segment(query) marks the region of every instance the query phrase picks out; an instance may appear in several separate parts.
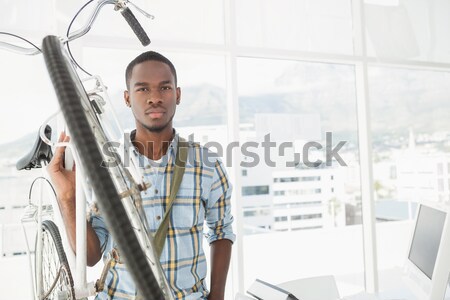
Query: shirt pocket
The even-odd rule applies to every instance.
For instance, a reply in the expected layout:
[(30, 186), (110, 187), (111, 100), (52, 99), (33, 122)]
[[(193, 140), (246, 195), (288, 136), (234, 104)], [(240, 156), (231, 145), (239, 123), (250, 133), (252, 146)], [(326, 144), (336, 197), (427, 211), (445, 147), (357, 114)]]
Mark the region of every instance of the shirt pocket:
[(204, 216), (205, 215), (203, 198), (202, 197), (202, 189), (199, 187), (193, 187), (185, 186), (181, 185), (178, 191), (177, 196), (173, 204), (171, 216), (171, 228), (177, 231), (185, 231), (193, 229), (196, 229), (203, 226)]

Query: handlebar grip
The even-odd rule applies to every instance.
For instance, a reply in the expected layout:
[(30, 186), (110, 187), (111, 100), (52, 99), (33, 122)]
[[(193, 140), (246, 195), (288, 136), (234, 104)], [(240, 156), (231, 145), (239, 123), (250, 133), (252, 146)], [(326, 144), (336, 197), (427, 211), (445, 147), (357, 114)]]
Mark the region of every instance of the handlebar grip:
[(127, 7), (125, 9), (121, 10), (121, 13), (129, 25), (141, 42), (143, 46), (146, 46), (150, 44), (150, 40), (148, 36), (134, 15), (131, 10)]

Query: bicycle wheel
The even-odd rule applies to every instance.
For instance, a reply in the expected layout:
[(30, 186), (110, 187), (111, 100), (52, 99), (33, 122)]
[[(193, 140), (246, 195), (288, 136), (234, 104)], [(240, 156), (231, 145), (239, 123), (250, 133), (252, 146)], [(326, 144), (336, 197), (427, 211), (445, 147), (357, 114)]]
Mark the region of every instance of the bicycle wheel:
[[(66, 299), (75, 300), (74, 285), (73, 279), (71, 274), (66, 255), (63, 248), (58, 228), (51, 220), (44, 220), (41, 227), (42, 235), (42, 251), (40, 257), (35, 256), (35, 266), (38, 266), (37, 260), (41, 258), (41, 269), (35, 268), (36, 278), (40, 277), (42, 285), (41, 291), (38, 291), (39, 299), (46, 299), (50, 300), (57, 299)], [(36, 240), (36, 245), (38, 244)]]
[(47, 68), (63, 113), (81, 162), (95, 194), (107, 226), (127, 263), (127, 268), (134, 280), (141, 296), (145, 299), (171, 299), (167, 292), (163, 293), (152, 271), (146, 255), (142, 249), (122, 201), (125, 196), (121, 197), (113, 179), (117, 174), (111, 175), (113, 168), (103, 167), (103, 157), (100, 149), (108, 142), (91, 106), (87, 95), (76, 73), (67, 57), (63, 52), (62, 45), (56, 36), (47, 36), (43, 42), (43, 52)]

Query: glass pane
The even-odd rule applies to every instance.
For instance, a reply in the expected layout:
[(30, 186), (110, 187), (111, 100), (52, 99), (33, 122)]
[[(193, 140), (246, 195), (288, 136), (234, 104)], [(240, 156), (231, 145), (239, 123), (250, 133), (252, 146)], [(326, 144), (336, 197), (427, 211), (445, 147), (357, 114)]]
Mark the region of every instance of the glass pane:
[[(257, 278), (277, 284), (284, 281), (320, 275), (335, 275), (342, 295), (348, 295), (364, 289), (361, 219), (361, 194), (360, 190), (354, 66), (344, 65), (263, 59), (239, 58), (238, 63), (238, 82), (240, 114), (240, 137), (242, 156), (241, 168), (246, 174), (241, 177), (245, 235), (244, 239), (245, 289)], [(327, 158), (326, 151), (327, 146), (336, 150), (336, 156)]]
[[(7, 104), (0, 111), (0, 126), (4, 129), (0, 131), (0, 144), (12, 142), (23, 137), (27, 134), (37, 131), (42, 123), (52, 114), (56, 112), (58, 106), (54, 90), (49, 78), (47, 70), (42, 56), (28, 56), (2, 51), (0, 57), (0, 64), (2, 67), (0, 71), (0, 80), (4, 88), (2, 90), (2, 97)], [(26, 152), (19, 153), (12, 148), (2, 148), (1, 150), (9, 151), (10, 155), (20, 155)], [(1, 157), (6, 159), (9, 155)]]
[[(178, 84), (181, 89), (181, 103), (178, 107), (174, 120), (174, 125), (177, 129), (183, 127), (197, 127), (202, 126), (206, 128), (213, 125), (226, 125), (226, 120), (225, 61), (224, 56), (179, 53), (175, 52), (162, 51), (160, 52), (172, 61), (177, 71)], [(108, 92), (114, 107), (124, 128), (135, 128), (134, 119), (129, 109), (125, 104), (123, 98), (123, 92), (126, 88), (125, 81), (125, 70), (129, 62), (143, 51), (94, 48), (85, 47), (83, 51), (84, 55), (83, 65), (90, 73), (100, 74), (104, 82), (108, 87)], [(204, 143), (200, 132), (195, 134), (197, 141)], [(224, 134), (226, 137), (226, 127), (224, 127)]]
[(4, 9), (0, 10), (0, 31), (5, 31), (13, 33), (28, 31), (37, 31), (37, 30), (50, 33), (54, 27), (54, 18), (53, 1), (41, 1), (23, 0), (19, 1), (9, 0), (3, 0), (1, 3)]
[(441, 72), (383, 67), (369, 67), (369, 77), (374, 160), (373, 164), (376, 199), (375, 205), (376, 209), (377, 226), (378, 262), (380, 270), (380, 284), (382, 288), (391, 288), (390, 276), (393, 269), (402, 269), (406, 260), (412, 229), (418, 203), (426, 202), (449, 203), (450, 199), (449, 187), (445, 184), (450, 178), (446, 167), (450, 161), (448, 140), (450, 136), (450, 132), (448, 96), (450, 92), (450, 72)]
[(351, 2), (347, 0), (268, 0), (261, 1), (256, 0), (249, 1), (236, 1), (237, 37), (238, 45), (279, 49), (309, 51), (330, 53), (353, 54), (352, 27)]
[(413, 1), (391, 0), (365, 0), (365, 11), (367, 32), (368, 54), (374, 56), (385, 58), (398, 58), (422, 61), (439, 62), (450, 62), (450, 42), (448, 38), (450, 31), (450, 2), (446, 1)]
[[(181, 89), (181, 102), (174, 117), (174, 127), (182, 137), (196, 141), (205, 146), (210, 146), (213, 151), (227, 148), (227, 125), (226, 76), (225, 57), (220, 55), (195, 54), (165, 51), (158, 51), (171, 60), (177, 70), (178, 85)], [(122, 125), (126, 130), (135, 128), (134, 119), (130, 110), (125, 104), (123, 98), (123, 92), (126, 88), (125, 81), (125, 70), (129, 62), (143, 51), (139, 51), (93, 48), (85, 48), (83, 52), (84, 65), (89, 71), (101, 75), (104, 82), (109, 88), (109, 95)], [(226, 299), (232, 299), (231, 271), (230, 271), (226, 288)], [(205, 239), (204, 244), (205, 255), (208, 261), (210, 252)], [(209, 286), (210, 281), (208, 276), (206, 281)], [(227, 162), (225, 156), (222, 161)], [(223, 156), (223, 152), (218, 156)]]
[[(2, 97), (3, 105), (0, 111), (0, 162), (0, 231), (0, 280), (10, 283), (2, 287), (2, 297), (14, 299), (29, 299), (32, 295), (32, 287), (30, 275), (23, 277), (29, 270), (28, 258), (25, 254), (27, 250), (24, 235), (21, 224), (24, 209), (28, 204), (28, 194), (31, 183), (38, 176), (42, 176), (42, 170), (22, 171), (17, 171), (15, 166), (17, 161), (28, 153), (37, 138), (37, 132), (44, 120), (57, 111), (57, 101), (42, 56), (25, 56), (2, 51), (0, 55), (0, 80), (2, 84)], [(34, 252), (35, 234), (35, 222), (26, 223), (29, 246)], [(32, 200), (37, 200), (39, 186), (39, 182), (33, 186)], [(46, 184), (44, 184), (44, 203), (48, 204), (50, 199)], [(15, 283), (22, 281), (22, 285)]]

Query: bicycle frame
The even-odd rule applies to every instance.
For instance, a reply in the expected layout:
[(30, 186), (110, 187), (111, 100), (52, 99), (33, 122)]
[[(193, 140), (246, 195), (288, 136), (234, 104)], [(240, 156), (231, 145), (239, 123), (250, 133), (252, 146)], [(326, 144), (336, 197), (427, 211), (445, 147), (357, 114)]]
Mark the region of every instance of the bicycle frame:
[[(95, 191), (101, 193), (114, 185), (116, 194), (107, 193), (103, 194), (101, 206), (116, 205), (123, 207), (113, 206), (114, 210), (109, 206), (109, 213), (115, 213), (117, 208), (120, 213), (114, 215), (129, 223), (125, 226), (133, 231), (130, 241), (130, 249), (126, 241), (129, 237), (125, 235), (119, 235), (120, 229), (116, 232), (114, 238), (123, 240), (118, 245), (132, 251), (138, 251), (135, 256), (129, 252), (124, 251), (124, 256), (130, 266), (138, 269), (149, 278), (137, 276), (138, 270), (133, 277), (137, 282), (137, 286), (148, 293), (143, 295), (151, 296), (154, 292), (167, 299), (173, 299), (173, 296), (154, 250), (151, 238), (149, 236), (145, 225), (146, 219), (144, 215), (140, 193), (147, 188), (147, 184), (142, 181), (142, 175), (137, 179), (120, 163), (116, 163), (107, 167), (98, 167), (94, 173), (92, 169), (88, 169), (94, 182), (97, 175), (101, 173), (104, 178), (96, 183), (103, 186), (103, 180), (110, 181), (108, 187), (104, 186)], [(81, 148), (74, 152), (75, 162), (81, 162), (94, 167), (99, 166), (105, 162), (105, 158), (100, 156), (99, 149), (110, 141), (103, 130), (102, 115), (98, 115), (93, 112), (91, 101), (88, 97), (80, 80), (76, 76), (60, 42), (51, 36), (44, 39), (44, 46), (49, 47), (46, 59), (51, 61), (46, 66), (62, 66), (50, 71), (51, 78), (56, 89), (67, 122), (72, 125), (74, 130), (73, 134), (76, 145)], [(81, 228), (82, 237), (85, 231), (86, 220), (81, 216), (79, 226), (77, 221), (77, 228)], [(78, 130), (77, 126), (89, 127), (93, 131), (89, 133), (84, 130)], [(92, 139), (83, 143), (81, 141), (84, 134), (90, 135)], [(121, 161), (119, 153), (115, 152), (114, 162)], [(111, 219), (107, 219), (109, 227), (117, 225)], [(73, 81), (65, 87), (59, 85), (69, 82), (69, 77)], [(77, 192), (83, 197), (82, 190), (77, 185)], [(80, 158), (78, 150), (84, 151), (84, 156)], [(96, 158), (90, 161), (91, 155)], [(76, 129), (79, 140), (76, 139)], [(52, 55), (59, 57), (55, 60)], [(124, 227), (116, 226), (116, 229)], [(124, 147), (125, 151), (129, 150)], [(84, 216), (81, 212), (79, 215)], [(81, 169), (82, 173), (86, 173)], [(108, 175), (104, 175), (106, 171)]]
[[(42, 241), (42, 233), (39, 229), (42, 223), (42, 219), (44, 215), (43, 210), (43, 205), (42, 201), (44, 196), (43, 197), (44, 188), (42, 180), (40, 180), (38, 188), (39, 198), (37, 206), (29, 206), (22, 217), (21, 220), (22, 227), (25, 238), (27, 249), (27, 254), (29, 261), (30, 267), (30, 271), (32, 287), (32, 293), (33, 299), (38, 299), (38, 289), (41, 289), (42, 282), (40, 282), (40, 278), (35, 280), (35, 275), (36, 271), (33, 272), (33, 265), (31, 259), (31, 253), (24, 223), (32, 221), (37, 221), (37, 243), (35, 251), (35, 257), (39, 259), (36, 260), (36, 269), (40, 269), (42, 261), (41, 259)], [(50, 214), (53, 212), (49, 212)]]
[[(43, 284), (41, 276), (35, 276), (38, 270), (42, 270), (42, 253), (43, 247), (42, 230), (41, 230), (44, 220), (52, 220), (59, 225), (58, 228), (62, 229), (65, 233), (62, 217), (58, 209), (58, 204), (56, 198), (50, 196), (50, 205), (44, 205), (43, 203), (45, 187), (44, 186), (44, 181), (49, 182), (47, 178), (49, 177), (46, 171), (46, 168), (42, 168), (42, 176), (37, 177), (32, 184), (30, 191), (30, 203), (21, 219), (22, 227), (26, 242), (28, 259), (29, 259), (32, 288), (32, 293), (33, 299), (40, 300), (39, 295), (43, 293)], [(35, 263), (35, 269), (33, 266), (31, 259), (31, 252), (24, 224), (30, 222), (36, 222), (37, 231), (36, 236)], [(32, 187), (38, 179), (41, 179), (38, 184), (38, 195), (37, 205), (34, 205), (31, 201), (31, 195)], [(41, 138), (43, 137), (48, 140), (45, 134), (44, 129), (47, 122), (41, 127), (39, 134)], [(46, 185), (50, 194), (53, 195), (54, 190), (52, 189), (50, 185)], [(44, 158), (40, 163), (44, 167), (48, 164)], [(64, 249), (70, 249), (69, 243), (65, 243)], [(62, 146), (66, 146), (67, 142)], [(58, 275), (55, 279), (58, 279)], [(85, 282), (84, 286), (87, 286)]]
[[(87, 283), (86, 276), (87, 255), (86, 234), (86, 194), (91, 190), (85, 181), (85, 173), (78, 153), (72, 143), (59, 143), (53, 144), (45, 135), (42, 126), (40, 134), (41, 140), (52, 146), (64, 146), (71, 150), (77, 168), (76, 177), (76, 253), (76, 257), (66, 239), (64, 245), (70, 262), (76, 261), (70, 265), (74, 271), (75, 293), (77, 300), (95, 294), (94, 283)], [(168, 287), (167, 281), (160, 269), (159, 262), (154, 253), (152, 243), (146, 233), (147, 231), (138, 208), (135, 205), (133, 196), (140, 198), (140, 191), (147, 186), (145, 182), (141, 181), (143, 177), (137, 174), (123, 168), (117, 167), (112, 170), (114, 175), (111, 175), (115, 184), (119, 191), (126, 211), (133, 228), (136, 228), (136, 235), (159, 285), (167, 299), (172, 299), (172, 294)], [(132, 3), (127, 0), (100, 0), (88, 20), (85, 26), (66, 37), (59, 39), (63, 44), (82, 36), (89, 31), (101, 8), (107, 4), (115, 4), (115, 10), (124, 10), (127, 3)], [(36, 49), (16, 46), (5, 42), (0, 42), (0, 48), (21, 54), (30, 55), (36, 55), (42, 51)], [(101, 99), (100, 92), (107, 92), (99, 77), (90, 77), (83, 81), (87, 81), (94, 78), (97, 84), (95, 90), (87, 93), (93, 101)], [(55, 220), (62, 232), (62, 236), (67, 236), (60, 209), (54, 209)], [(42, 288), (42, 282), (38, 279), (35, 285), (35, 299), (39, 299)], [(42, 225), (42, 195), (38, 209), (38, 229)], [(124, 176), (134, 180), (134, 186), (130, 190), (123, 181)], [(42, 248), (41, 230), (38, 231), (38, 241), (37, 252)], [(36, 252), (38, 268), (42, 262), (40, 254)], [(55, 198), (52, 204), (53, 208), (59, 208)], [(137, 7), (132, 5), (148, 17), (154, 18)], [(127, 21), (136, 33), (136, 29), (126, 16)], [(104, 135), (100, 134), (97, 138), (104, 142)], [(66, 161), (66, 167), (71, 168), (70, 164)], [(107, 135), (113, 132), (106, 129)], [(90, 118), (98, 118), (95, 114)], [(114, 119), (117, 126), (117, 118)]]
[[(36, 277), (32, 274), (36, 274), (36, 270), (41, 270), (42, 262), (42, 232), (40, 229), (43, 223), (44, 216), (49, 216), (57, 225), (59, 229), (63, 234), (61, 235), (64, 248), (68, 257), (70, 268), (76, 275), (74, 279), (74, 288), (78, 299), (90, 296), (95, 294), (94, 282), (87, 283), (86, 276), (86, 271), (87, 267), (86, 260), (86, 238), (86, 233), (82, 233), (86, 231), (86, 222), (85, 215), (86, 209), (85, 192), (87, 188), (84, 183), (84, 173), (80, 164), (80, 169), (77, 173), (77, 195), (80, 199), (76, 209), (76, 213), (79, 217), (77, 221), (77, 230), (76, 234), (77, 252), (80, 254), (76, 256), (72, 250), (67, 239), (67, 235), (61, 213), (56, 198), (50, 196), (50, 207), (46, 206), (45, 212), (43, 207), (44, 191), (43, 181), (39, 181), (38, 192), (39, 195), (36, 207), (31, 207), (22, 218), (22, 224), (27, 245), (27, 252), (30, 262), (30, 269), (32, 277), (32, 289), (33, 299), (40, 300), (39, 295), (43, 293), (43, 288), (40, 276)], [(32, 265), (30, 248), (28, 244), (28, 240), (24, 226), (24, 222), (36, 221), (37, 229), (35, 256), (36, 265), (34, 271)], [(68, 147), (75, 155), (69, 159), (74, 158), (76, 162), (76, 152), (72, 144), (68, 143), (52, 143), (46, 136), (44, 130), (47, 123), (58, 114), (54, 114), (45, 121), (41, 128), (39, 134), (41, 139), (47, 144), (51, 146), (62, 147)], [(41, 178), (49, 178), (45, 167), (41, 170), (43, 174)], [(42, 166), (46, 166), (46, 161), (41, 161)], [(49, 191), (51, 190), (48, 185)]]
[[(67, 240), (63, 238), (63, 242), (73, 275), (76, 299), (84, 298), (95, 294), (94, 282), (87, 282), (87, 272), (86, 215), (86, 201), (88, 193), (92, 202), (96, 202), (95, 194), (85, 180), (86, 176), (77, 151), (73, 144), (65, 142), (52, 143), (45, 135), (44, 130), (45, 126), (41, 126), (40, 135), (41, 139), (47, 144), (53, 147), (66, 147), (65, 163), (66, 169), (71, 169), (74, 163), (77, 167), (76, 178), (76, 250), (77, 255), (75, 255)], [(109, 99), (104, 85), (99, 76), (92, 76), (81, 81), (85, 83), (91, 80), (95, 81), (95, 87), (86, 93), (90, 96), (91, 101), (96, 101), (96, 107), (102, 107), (105, 103), (109, 103)], [(129, 197), (124, 197), (124, 202), (127, 212), (131, 212), (129, 216), (134, 228), (139, 228), (138, 231), (144, 233), (146, 229), (135, 207), (133, 200)], [(153, 247), (145, 234), (141, 234), (139, 240), (144, 249), (152, 267), (156, 268), (158, 262), (153, 253)], [(137, 185), (146, 188), (149, 184), (141, 180), (144, 179), (137, 166), (137, 162), (131, 161), (131, 168), (128, 176), (134, 179)], [(102, 130), (110, 137), (114, 137), (114, 131), (123, 132), (122, 130), (113, 128), (108, 121), (102, 122), (102, 115), (95, 115), (102, 123)], [(67, 236), (61, 213), (59, 209), (55, 209), (54, 214), (55, 222), (61, 230), (63, 237)], [(136, 189), (132, 193), (129, 188), (122, 183), (116, 180), (116, 185), (120, 187), (120, 192), (124, 194), (136, 194)], [(112, 113), (113, 121), (113, 125), (120, 128), (119, 122), (116, 116)], [(36, 295), (38, 295), (42, 286), (41, 282), (36, 282)], [(51, 119), (55, 118), (56, 114), (54, 114), (45, 121), (44, 125), (48, 123)], [(51, 206), (58, 208), (58, 204), (54, 198)], [(166, 279), (156, 275), (160, 283)], [(124, 171), (120, 171), (114, 178), (120, 178), (120, 174)], [(42, 222), (42, 218), (38, 218), (38, 227)], [(71, 155), (66, 155), (69, 148)], [(39, 259), (37, 262), (39, 267)]]

